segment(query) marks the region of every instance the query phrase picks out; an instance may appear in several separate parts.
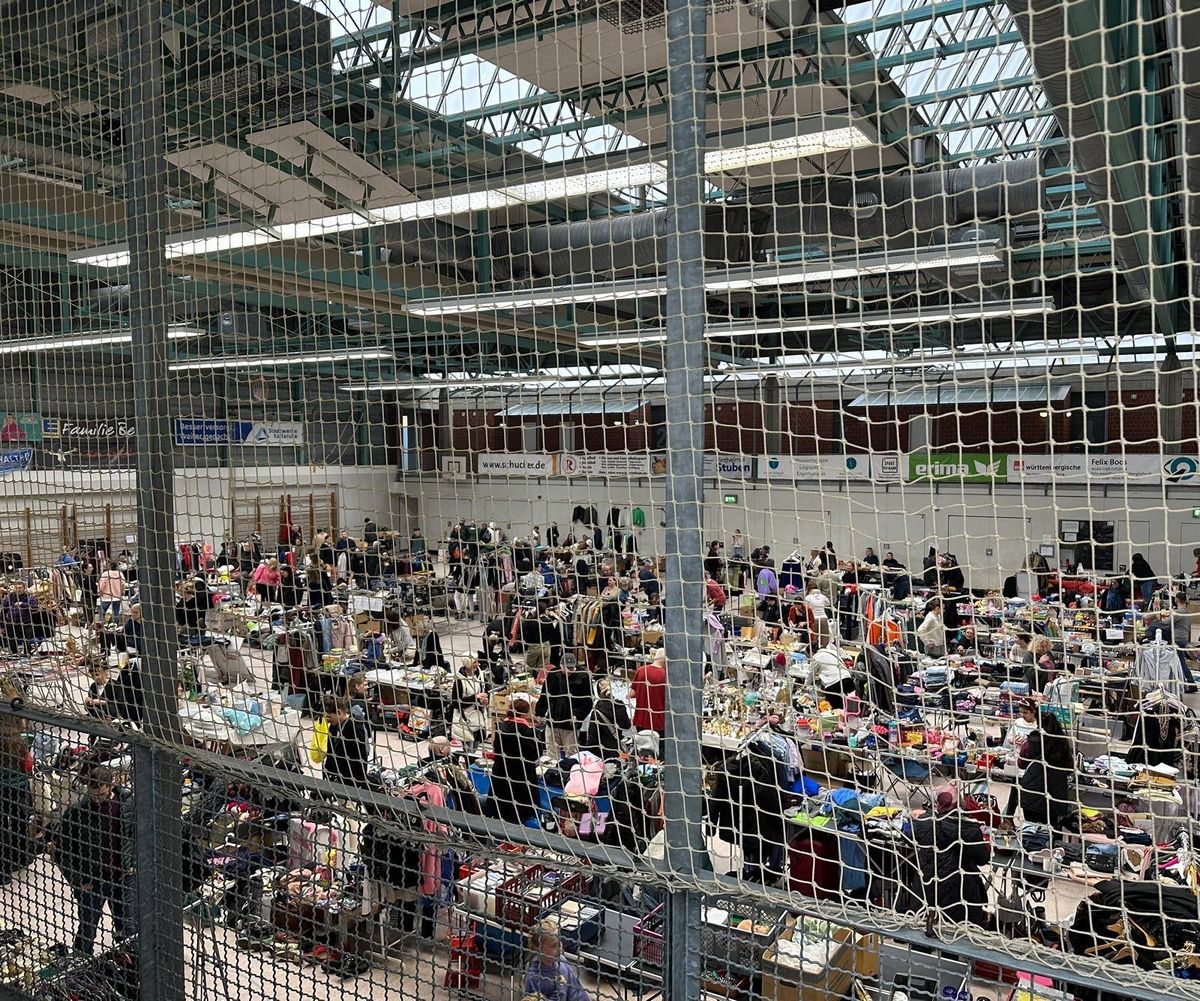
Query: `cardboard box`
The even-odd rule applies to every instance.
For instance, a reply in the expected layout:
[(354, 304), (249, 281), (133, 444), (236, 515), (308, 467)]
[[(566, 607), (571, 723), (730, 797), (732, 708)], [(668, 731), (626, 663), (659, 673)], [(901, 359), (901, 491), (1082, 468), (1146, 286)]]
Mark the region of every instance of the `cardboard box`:
[(853, 772), (853, 755), (848, 748), (830, 745), (822, 747), (813, 745), (802, 745), (802, 758), (803, 770), (806, 775), (827, 776), (831, 778), (847, 779), (851, 777)]
[[(840, 946), (830, 951), (828, 965), (819, 974), (809, 974), (788, 966), (779, 966), (776, 957), (776, 947), (774, 943), (764, 951), (761, 996), (764, 1001), (825, 1001), (850, 996), (854, 979), (869, 979), (878, 976), (879, 939), (874, 935), (861, 935), (849, 928), (837, 928), (833, 937)], [(778, 938), (790, 940), (795, 930), (794, 922), (788, 924)]]

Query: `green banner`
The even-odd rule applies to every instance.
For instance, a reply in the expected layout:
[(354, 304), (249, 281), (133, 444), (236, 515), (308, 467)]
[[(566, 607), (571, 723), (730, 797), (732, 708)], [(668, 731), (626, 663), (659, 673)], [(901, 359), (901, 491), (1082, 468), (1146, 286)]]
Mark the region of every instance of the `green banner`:
[(0, 448), (18, 447), (24, 444), (41, 441), (43, 436), (42, 420), (40, 415), (31, 413), (0, 412)]
[(1008, 454), (969, 453), (909, 453), (908, 458), (908, 481), (1006, 482), (1008, 471)]

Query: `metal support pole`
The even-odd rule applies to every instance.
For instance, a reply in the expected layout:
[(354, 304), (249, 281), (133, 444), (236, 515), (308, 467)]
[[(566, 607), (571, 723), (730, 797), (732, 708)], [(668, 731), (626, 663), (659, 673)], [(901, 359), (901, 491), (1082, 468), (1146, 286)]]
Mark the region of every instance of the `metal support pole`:
[[(709, 869), (702, 815), (701, 721), (704, 666), (702, 627), (703, 587), (701, 530), (704, 414), (705, 320), (702, 165), (705, 136), (707, 9), (704, 0), (668, 0), (667, 21), (670, 104), (668, 170), (672, 223), (668, 233), (665, 367), (668, 464), (666, 479), (666, 535), (667, 551), (665, 636), (667, 668), (664, 798), (666, 868), (684, 880)], [(688, 1001), (699, 996), (701, 971), (700, 898), (693, 890), (675, 888), (667, 899), (665, 1001)]]
[(177, 647), (173, 599), (174, 485), (172, 417), (175, 412), (169, 374), (164, 243), (168, 225), (165, 181), (165, 126), (161, 0), (133, 0), (125, 6), (124, 85), (124, 122), (126, 134), (126, 225), (130, 256), (133, 381), (137, 438), (137, 500), (140, 591), (145, 633), (139, 667), (145, 704), (144, 732), (159, 746), (135, 751), (136, 884), (141, 996), (144, 1001), (182, 1001), (184, 977), (181, 872), (182, 785), (178, 759), (162, 745), (180, 746), (180, 727), (176, 697)]

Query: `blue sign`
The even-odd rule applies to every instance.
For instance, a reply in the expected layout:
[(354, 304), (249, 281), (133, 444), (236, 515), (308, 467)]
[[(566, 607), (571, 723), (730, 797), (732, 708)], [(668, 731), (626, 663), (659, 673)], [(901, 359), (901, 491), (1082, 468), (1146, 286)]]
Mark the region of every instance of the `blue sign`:
[(229, 422), (222, 419), (194, 418), (176, 418), (174, 422), (174, 441), (177, 446), (196, 446), (228, 444), (230, 440)]
[(0, 475), (9, 475), (13, 473), (27, 471), (32, 461), (33, 450), (29, 448), (0, 452)]

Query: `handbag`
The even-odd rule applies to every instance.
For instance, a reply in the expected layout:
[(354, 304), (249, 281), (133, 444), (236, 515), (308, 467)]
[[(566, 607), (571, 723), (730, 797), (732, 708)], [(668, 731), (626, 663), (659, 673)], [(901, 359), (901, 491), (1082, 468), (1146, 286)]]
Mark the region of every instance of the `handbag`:
[(329, 733), (328, 721), (324, 719), (317, 719), (309, 743), (309, 759), (314, 764), (321, 764), (325, 759), (328, 753)]

